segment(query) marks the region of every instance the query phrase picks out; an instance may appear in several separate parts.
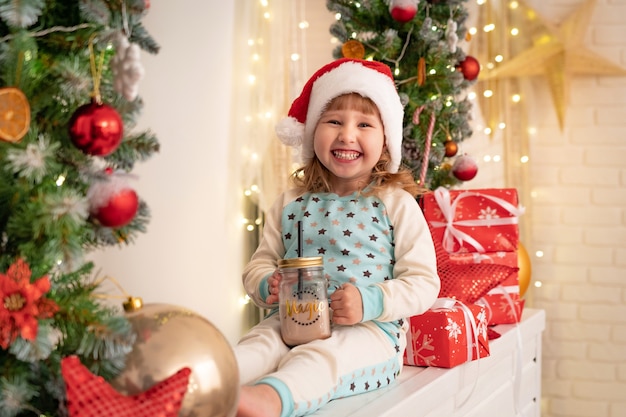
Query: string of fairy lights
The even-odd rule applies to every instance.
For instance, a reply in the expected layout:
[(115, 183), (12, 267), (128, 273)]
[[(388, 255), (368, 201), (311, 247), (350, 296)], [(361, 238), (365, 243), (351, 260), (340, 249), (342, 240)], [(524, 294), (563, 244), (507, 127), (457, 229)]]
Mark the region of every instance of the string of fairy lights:
[[(531, 243), (532, 201), (534, 194), (531, 189), (529, 180), (530, 152), (530, 142), (537, 133), (537, 128), (532, 125), (526, 111), (532, 100), (525, 92), (525, 84), (516, 76), (506, 77), (491, 76), (510, 61), (519, 53), (533, 45), (533, 40), (546, 41), (545, 34), (541, 33), (541, 24), (538, 14), (531, 8), (525, 4), (516, 0), (476, 0), (475, 5), (472, 9), (475, 23), (469, 30), (472, 40), (473, 53), (483, 65), (479, 81), (474, 87), (474, 100), (482, 115), (481, 123), (476, 124), (476, 131), (486, 136), (491, 143), (500, 143), (502, 154), (484, 154), (482, 160), (486, 162), (502, 162), (502, 169), (505, 185), (518, 190), (520, 201), (526, 208), (526, 212), (520, 219), (520, 242)], [(531, 252), (535, 258), (542, 258), (545, 252), (538, 247)], [(533, 279), (534, 288), (542, 287), (541, 280)]]

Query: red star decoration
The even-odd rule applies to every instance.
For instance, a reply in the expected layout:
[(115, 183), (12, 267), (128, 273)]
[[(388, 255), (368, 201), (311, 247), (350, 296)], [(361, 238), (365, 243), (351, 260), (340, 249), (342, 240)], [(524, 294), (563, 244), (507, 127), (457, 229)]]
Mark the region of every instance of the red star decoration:
[(433, 239), (436, 251), (438, 273), (441, 280), (441, 286), (439, 297), (453, 298), (467, 304), (474, 303), (483, 296), (490, 290), (496, 287), (511, 275), (516, 274), (519, 268), (496, 264), (488, 264), (484, 263), (478, 264), (462, 265), (451, 262), (449, 253), (444, 249), (439, 239)]
[(115, 391), (102, 377), (94, 375), (82, 364), (77, 356), (70, 356), (63, 359), (61, 363), (61, 370), (66, 386), (66, 394), (69, 417), (177, 417), (187, 389), (191, 369), (187, 367), (183, 368), (173, 375), (155, 385), (146, 391), (132, 396), (126, 396)]

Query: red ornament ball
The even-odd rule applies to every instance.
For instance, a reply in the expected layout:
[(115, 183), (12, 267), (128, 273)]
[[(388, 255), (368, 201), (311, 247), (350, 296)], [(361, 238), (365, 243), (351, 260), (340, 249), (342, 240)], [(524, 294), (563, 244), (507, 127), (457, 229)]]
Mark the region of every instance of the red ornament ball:
[(121, 141), (123, 133), (123, 123), (119, 114), (113, 107), (93, 101), (79, 107), (72, 116), (69, 123), (69, 133), (73, 144), (84, 153), (95, 156), (105, 156), (110, 154), (116, 150)]
[(392, 0), (389, 7), (390, 13), (393, 19), (401, 23), (405, 23), (411, 21), (415, 16), (417, 12), (417, 3), (413, 0)]
[(458, 147), (457, 143), (452, 140), (446, 140), (444, 144), (445, 148), (445, 156), (448, 157), (452, 157), (456, 155), (458, 151)]
[(135, 191), (129, 188), (125, 188), (112, 196), (104, 206), (95, 209), (94, 216), (103, 226), (114, 228), (118, 228), (127, 225), (135, 216), (137, 212), (139, 204), (138, 196)]
[(452, 167), (452, 173), (458, 180), (463, 181), (468, 181), (472, 179), (476, 176), (478, 169), (477, 165), (473, 158), (467, 155), (463, 155), (458, 157), (457, 157)]
[(480, 64), (477, 59), (469, 55), (458, 65), (457, 69), (462, 72), (465, 79), (469, 81), (473, 81), (478, 77), (480, 70)]

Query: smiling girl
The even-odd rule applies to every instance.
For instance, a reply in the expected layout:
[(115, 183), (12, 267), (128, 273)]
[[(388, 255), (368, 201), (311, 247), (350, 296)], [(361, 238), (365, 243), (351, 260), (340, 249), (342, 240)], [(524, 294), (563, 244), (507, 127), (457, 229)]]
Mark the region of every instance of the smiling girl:
[[(312, 76), (290, 108), (288, 117), (280, 121), (276, 132), (283, 143), (300, 148), (303, 165), (292, 174), (294, 187), (280, 196), (268, 212), (261, 243), (243, 272), (243, 285), (255, 304), (271, 310), (270, 314), (244, 336), (235, 348), (240, 371), (241, 386), (238, 417), (280, 417), (308, 415), (334, 399), (378, 389), (392, 383), (401, 371), (406, 340), (407, 318), (422, 313), (433, 305), (440, 287), (432, 238), (415, 197), (421, 192), (410, 172), (401, 166), (401, 154), (403, 109), (389, 67), (378, 62), (341, 58), (323, 67)], [(329, 288), (333, 327), (331, 337), (294, 347), (286, 345), (281, 338), (277, 304), (280, 276), (277, 272), (277, 260), (298, 257), (323, 256), (325, 274), (333, 285)], [(298, 224), (303, 224), (302, 253), (298, 253)]]

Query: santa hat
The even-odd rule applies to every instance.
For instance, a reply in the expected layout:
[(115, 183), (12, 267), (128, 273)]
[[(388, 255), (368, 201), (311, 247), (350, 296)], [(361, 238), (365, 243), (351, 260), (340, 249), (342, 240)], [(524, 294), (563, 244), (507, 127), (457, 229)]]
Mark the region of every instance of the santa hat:
[(323, 66), (305, 84), (301, 93), (293, 102), (287, 116), (277, 123), (276, 132), (280, 140), (287, 145), (301, 148), (301, 159), (306, 163), (314, 157), (313, 134), (321, 114), (332, 99), (344, 94), (357, 93), (372, 100), (378, 108), (383, 124), (387, 149), (392, 157), (387, 168), (392, 173), (397, 172), (401, 159), (401, 151), (403, 127), (403, 107), (396, 89), (390, 67), (380, 62), (346, 58), (342, 58)]

